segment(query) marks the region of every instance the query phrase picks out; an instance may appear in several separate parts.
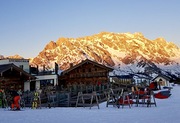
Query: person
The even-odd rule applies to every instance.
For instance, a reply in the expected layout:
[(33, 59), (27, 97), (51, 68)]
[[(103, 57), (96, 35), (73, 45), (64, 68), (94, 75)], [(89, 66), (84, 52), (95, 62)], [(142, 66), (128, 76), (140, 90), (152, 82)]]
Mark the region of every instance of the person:
[(6, 95), (4, 90), (0, 90), (0, 106), (2, 106), (2, 108), (7, 108), (8, 106), (6, 98)]
[[(20, 103), (19, 105), (20, 100), (20, 96), (17, 91), (11, 90), (9, 91), (11, 92), (9, 92), (12, 97), (11, 111), (12, 110), (20, 110)], [(15, 107), (16, 105), (16, 109), (14, 109)]]
[(35, 108), (37, 109), (39, 106), (41, 109), (41, 101), (40, 96), (41, 90), (38, 88), (37, 88), (34, 93), (34, 95), (32, 105), (32, 109), (36, 109)]

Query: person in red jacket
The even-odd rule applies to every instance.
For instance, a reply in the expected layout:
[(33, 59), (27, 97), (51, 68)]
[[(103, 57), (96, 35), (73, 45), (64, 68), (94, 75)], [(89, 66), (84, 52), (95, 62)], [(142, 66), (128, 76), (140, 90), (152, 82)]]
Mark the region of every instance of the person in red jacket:
[[(14, 110), (20, 110), (20, 106), (19, 102), (20, 100), (20, 96), (17, 91), (10, 91), (10, 95), (11, 94), (13, 101), (12, 99), (11, 109)], [(16, 106), (16, 109), (13, 108)]]

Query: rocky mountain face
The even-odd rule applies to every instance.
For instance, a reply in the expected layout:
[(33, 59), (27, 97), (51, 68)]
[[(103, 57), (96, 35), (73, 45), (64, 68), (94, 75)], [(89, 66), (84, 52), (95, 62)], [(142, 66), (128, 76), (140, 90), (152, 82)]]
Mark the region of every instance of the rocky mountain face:
[(70, 63), (77, 64), (83, 60), (87, 58), (98, 62), (105, 65), (112, 67), (117, 70), (124, 69), (136, 72), (145, 67), (145, 65), (147, 69), (149, 67), (158, 68), (166, 66), (165, 69), (172, 69), (173, 65), (178, 65), (179, 69), (180, 54), (180, 50), (175, 44), (171, 42), (167, 42), (164, 38), (158, 38), (154, 40), (150, 40), (146, 38), (140, 33), (133, 33), (135, 34), (127, 33), (119, 33), (101, 32), (101, 33), (90, 36), (83, 37), (79, 38), (59, 38), (56, 42), (50, 41), (41, 52), (40, 52), (38, 56), (32, 59), (31, 64), (37, 64), (42, 66), (45, 65), (51, 69), (53, 61), (54, 62), (58, 63), (61, 70), (69, 69)]

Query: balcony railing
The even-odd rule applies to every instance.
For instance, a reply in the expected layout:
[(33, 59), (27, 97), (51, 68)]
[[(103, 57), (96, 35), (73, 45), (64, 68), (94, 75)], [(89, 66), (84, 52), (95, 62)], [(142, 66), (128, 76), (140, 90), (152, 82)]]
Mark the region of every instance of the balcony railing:
[(103, 77), (107, 76), (107, 74), (103, 72), (99, 72), (97, 73), (82, 73), (72, 74), (71, 73), (70, 78), (85, 78), (98, 77)]

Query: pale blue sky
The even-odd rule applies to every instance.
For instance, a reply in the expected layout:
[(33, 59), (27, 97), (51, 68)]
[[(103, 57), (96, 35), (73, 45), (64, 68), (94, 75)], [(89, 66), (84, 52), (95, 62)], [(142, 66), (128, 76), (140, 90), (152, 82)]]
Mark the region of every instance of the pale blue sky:
[(18, 54), (25, 58), (34, 57), (38, 55), (40, 51), (42, 51), (46, 44), (52, 40), (55, 41), (61, 37), (75, 38), (80, 37), (96, 34), (103, 31), (123, 33), (128, 32), (132, 33), (136, 32), (140, 32), (147, 38), (151, 39), (155, 39), (159, 37), (162, 37), (169, 42), (173, 42), (179, 46), (180, 46), (180, 0), (0, 0), (0, 55), (8, 56)]

